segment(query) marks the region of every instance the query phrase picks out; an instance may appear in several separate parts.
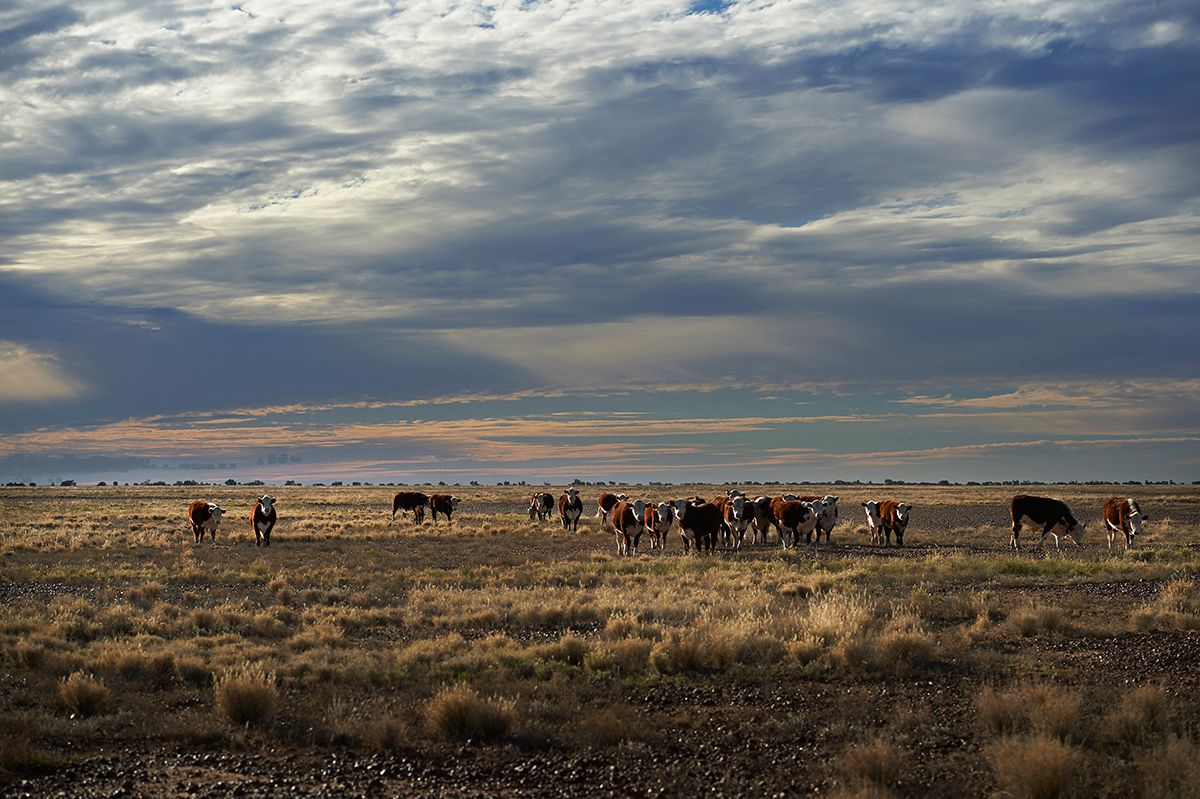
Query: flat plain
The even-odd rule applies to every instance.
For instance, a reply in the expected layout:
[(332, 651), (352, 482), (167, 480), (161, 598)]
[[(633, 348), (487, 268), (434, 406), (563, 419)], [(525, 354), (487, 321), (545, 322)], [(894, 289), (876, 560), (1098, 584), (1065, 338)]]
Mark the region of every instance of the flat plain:
[[(528, 519), (526, 487), (421, 488), (453, 492), (464, 500), (452, 523), (389, 521), (392, 487), (49, 487), (0, 489), (0, 794), (18, 796), (730, 796), (1200, 796), (1200, 590), (1200, 486), (1088, 486), (956, 487), (787, 485), (743, 487), (748, 494), (838, 494), (841, 518), (830, 545), (783, 550), (777, 542), (686, 557), (675, 529), (665, 549), (622, 558), (593, 515), (598, 488), (584, 486), (585, 515), (579, 534)], [(1015, 492), (1061, 497), (1089, 527), (1082, 547), (1040, 548), (1027, 532), (1021, 554), (1008, 550), (1007, 500)], [(904, 549), (870, 546), (861, 500), (903, 499), (915, 505)], [(1107, 496), (1133, 496), (1152, 519), (1132, 550), (1109, 549), (1099, 516)], [(210, 499), (229, 509), (214, 543), (194, 544), (184, 513), (192, 499)], [(256, 548), (247, 514), (263, 489), (278, 497), (279, 520), (269, 548)], [(608, 488), (651, 500), (723, 494), (727, 486), (625, 486)]]

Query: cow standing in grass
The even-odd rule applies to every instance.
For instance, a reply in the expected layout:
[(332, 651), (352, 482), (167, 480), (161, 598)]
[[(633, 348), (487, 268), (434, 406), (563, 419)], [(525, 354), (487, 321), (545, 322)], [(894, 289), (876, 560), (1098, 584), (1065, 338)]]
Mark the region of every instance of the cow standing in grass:
[(268, 495), (264, 495), (256, 501), (252, 509), (250, 516), (255, 535), (256, 545), (270, 547), (270, 537), (277, 520), (277, 513), (275, 507), (275, 498)]
[(643, 528), (643, 518), (647, 503), (640, 499), (635, 501), (621, 500), (611, 510), (611, 520), (616, 539), (618, 555), (637, 555), (640, 538)]
[(819, 543), (823, 532), (826, 544), (830, 544), (830, 535), (839, 520), (837, 504), (839, 498), (834, 495), (827, 495), (823, 497), (818, 497), (814, 495), (798, 496), (797, 500), (810, 502), (820, 500), (823, 504), (823, 510), (818, 518), (815, 530), (816, 534), (816, 542)]
[(432, 520), (435, 524), (439, 512), (445, 515), (447, 522), (452, 523), (452, 514), (458, 507), (461, 501), (458, 497), (453, 496), (449, 494), (434, 494), (429, 496), (429, 504)]
[(1106, 500), (1103, 506), (1103, 514), (1108, 534), (1108, 548), (1112, 550), (1116, 533), (1123, 533), (1125, 538), (1125, 550), (1132, 547), (1134, 536), (1141, 534), (1143, 522), (1149, 521), (1150, 517), (1142, 512), (1136, 501), (1131, 498), (1112, 497)]
[(414, 491), (403, 491), (395, 494), (392, 505), (392, 517), (389, 523), (393, 522), (398, 512), (404, 511), (413, 513), (413, 521), (418, 524), (423, 523), (426, 509), (429, 505), (429, 498), (425, 493)]
[(530, 520), (545, 521), (554, 509), (554, 498), (549, 492), (538, 492), (531, 496), (529, 508), (529, 516)]
[(743, 544), (746, 530), (754, 519), (754, 514), (750, 501), (740, 494), (730, 498), (723, 508), (723, 533), (726, 537), (726, 543), (735, 550), (740, 550)]
[(190, 503), (188, 510), (188, 516), (196, 543), (202, 542), (205, 532), (208, 532), (214, 545), (216, 531), (225, 510), (215, 503), (198, 500)]
[(627, 500), (629, 498), (624, 493), (616, 494), (609, 492), (602, 492), (598, 498), (598, 507), (596, 517), (600, 517), (602, 530), (609, 520), (609, 516), (613, 508), (618, 502)]
[(756, 544), (760, 543), (764, 544), (768, 543), (768, 532), (774, 526), (778, 532), (778, 523), (771, 508), (772, 498), (764, 496), (758, 496), (749, 503), (753, 514), (752, 529), (752, 542)]
[(1019, 550), (1019, 536), (1026, 518), (1036, 526), (1042, 526), (1041, 545), (1048, 533), (1054, 537), (1056, 548), (1061, 548), (1060, 537), (1067, 536), (1078, 546), (1082, 545), (1085, 525), (1074, 517), (1069, 507), (1062, 500), (1026, 495), (1017, 495), (1012, 498), (1010, 505), (1010, 515), (1012, 522), (1012, 536), (1010, 542), (1014, 550)]
[(558, 498), (557, 506), (563, 528), (567, 530), (577, 532), (579, 520), (583, 511), (583, 504), (576, 488), (569, 488)]
[(812, 544), (813, 532), (823, 508), (820, 500), (815, 501), (786, 500), (781, 497), (772, 503), (772, 510), (779, 523), (781, 534), (781, 542), (784, 548), (788, 548), (790, 538), (791, 548), (798, 548), (802, 535), (807, 544)]
[(862, 502), (870, 530), (872, 544), (891, 546), (892, 535), (896, 537), (896, 545), (902, 547), (904, 534), (910, 518), (911, 505), (893, 500)]
[(703, 551), (712, 552), (723, 523), (722, 511), (716, 506), (708, 502), (683, 499), (678, 499), (672, 503), (675, 516), (678, 522), (686, 554), (694, 544), (697, 556)]
[(646, 531), (650, 536), (651, 548), (665, 551), (667, 539), (667, 535), (674, 520), (674, 514), (671, 504), (666, 502), (661, 502), (656, 505), (648, 505), (643, 512), (643, 525)]

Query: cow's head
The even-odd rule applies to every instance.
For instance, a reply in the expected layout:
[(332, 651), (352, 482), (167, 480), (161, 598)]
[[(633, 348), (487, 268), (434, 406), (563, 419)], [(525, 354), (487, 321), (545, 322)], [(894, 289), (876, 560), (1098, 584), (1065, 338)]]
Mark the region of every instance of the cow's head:
[(264, 495), (257, 500), (261, 506), (264, 513), (269, 514), (273, 509), (273, 505), (275, 501), (275, 498), (268, 495)]
[(897, 519), (902, 524), (907, 524), (909, 520), (909, 516), (912, 506), (906, 503), (899, 503), (896, 508)]
[(208, 503), (208, 508), (212, 519), (216, 524), (220, 521), (225, 509), (221, 508), (215, 503)]
[(798, 498), (798, 496), (794, 494), (789, 493), (781, 495), (784, 501), (796, 501)]
[(864, 509), (871, 527), (874, 528), (880, 526), (880, 502), (876, 501), (861, 502), (861, 504)]
[(457, 509), (461, 501), (459, 498), (452, 496), (450, 498), (450, 504), (452, 509)]
[(657, 504), (656, 514), (657, 524), (669, 527), (674, 517), (673, 506), (669, 503), (665, 502), (661, 502)]
[(1072, 539), (1077, 546), (1082, 546), (1084, 538), (1086, 523), (1077, 521), (1073, 522), (1068, 519), (1063, 519), (1055, 529), (1060, 527), (1064, 530), (1064, 534)]
[(839, 497), (832, 495), (826, 495), (823, 499), (826, 515), (836, 520), (838, 517), (838, 511), (837, 504)]
[(574, 487), (566, 489), (566, 494), (569, 500), (573, 502), (576, 498), (578, 494), (578, 490)]
[(688, 510), (692, 505), (691, 501), (687, 499), (677, 499), (672, 502), (672, 507), (674, 515), (682, 522)]
[(731, 498), (738, 497), (743, 497), (746, 495), (738, 489), (728, 489), (727, 496)]
[(743, 495), (739, 495), (733, 497), (730, 503), (731, 511), (734, 518), (740, 521), (743, 519), (746, 511), (747, 503)]
[(628, 500), (628, 496), (624, 493), (615, 494), (618, 501), (624, 501)]
[(1129, 511), (1129, 522), (1131, 534), (1136, 535), (1141, 534), (1143, 522), (1151, 520), (1149, 516), (1143, 513), (1137, 503), (1132, 499), (1127, 499)]
[(819, 499), (817, 500), (805, 501), (803, 504), (810, 509), (813, 515), (819, 519), (825, 511), (825, 505), (823, 500)]
[(644, 519), (644, 514), (648, 503), (642, 499), (638, 499), (632, 503), (632, 508), (634, 513), (635, 519), (640, 520)]

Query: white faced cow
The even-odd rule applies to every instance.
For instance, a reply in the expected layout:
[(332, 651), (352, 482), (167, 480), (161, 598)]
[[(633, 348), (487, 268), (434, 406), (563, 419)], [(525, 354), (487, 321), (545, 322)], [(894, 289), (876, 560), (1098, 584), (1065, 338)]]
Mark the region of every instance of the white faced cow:
[(672, 504), (674, 513), (678, 523), (686, 554), (694, 544), (697, 556), (703, 551), (712, 552), (723, 523), (722, 512), (718, 507), (710, 503), (678, 498)]
[(563, 529), (578, 531), (578, 523), (583, 511), (583, 505), (576, 488), (569, 488), (557, 499), (557, 505)]
[(755, 518), (752, 503), (739, 493), (730, 499), (723, 507), (723, 518), (724, 526), (723, 531), (728, 537), (727, 543), (736, 551), (741, 549), (744, 539), (746, 530)]
[(275, 507), (276, 499), (268, 495), (264, 495), (256, 501), (252, 509), (251, 516), (252, 526), (255, 532), (256, 546), (270, 546), (270, 536), (277, 519), (277, 513)]
[(819, 543), (823, 532), (826, 544), (830, 542), (830, 535), (839, 520), (837, 504), (839, 498), (834, 495), (827, 495), (823, 497), (818, 497), (814, 495), (796, 497), (801, 501), (814, 501), (820, 499), (823, 504), (823, 510), (818, 518), (815, 530), (817, 543)]
[(549, 492), (538, 492), (531, 496), (528, 513), (531, 521), (536, 518), (539, 522), (547, 519), (553, 510), (555, 505), (554, 497)]
[(657, 548), (665, 551), (667, 536), (675, 517), (672, 505), (666, 502), (660, 502), (657, 506), (651, 505), (646, 507), (643, 513), (643, 525), (646, 533), (650, 535), (651, 549)]
[(903, 537), (910, 518), (911, 505), (893, 500), (861, 502), (866, 513), (872, 544), (890, 547), (893, 534), (895, 535), (897, 546), (903, 546)]
[(620, 501), (611, 509), (611, 520), (616, 538), (617, 549), (619, 555), (637, 555), (640, 537), (643, 529), (646, 504), (642, 499), (631, 502), (627, 500)]
[(1103, 514), (1108, 534), (1108, 549), (1112, 549), (1117, 533), (1123, 533), (1125, 537), (1125, 548), (1129, 549), (1133, 543), (1134, 536), (1141, 534), (1143, 522), (1149, 521), (1150, 517), (1142, 512), (1136, 501), (1131, 498), (1112, 497), (1106, 500), (1103, 507)]
[(216, 531), (225, 510), (215, 503), (198, 500), (189, 504), (188, 515), (196, 543), (202, 542), (205, 532), (209, 533), (214, 544)]

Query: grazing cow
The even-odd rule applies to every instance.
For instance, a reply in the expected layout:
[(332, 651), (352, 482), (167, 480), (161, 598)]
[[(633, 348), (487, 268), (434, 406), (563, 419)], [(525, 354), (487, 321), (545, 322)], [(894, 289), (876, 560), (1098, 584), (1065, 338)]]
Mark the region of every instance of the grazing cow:
[(205, 532), (209, 533), (214, 544), (216, 531), (225, 510), (215, 503), (198, 500), (190, 503), (188, 510), (188, 516), (196, 543), (202, 542)]
[(904, 533), (909, 522), (911, 505), (893, 500), (861, 502), (866, 513), (872, 544), (891, 547), (891, 538), (894, 533), (897, 546), (902, 547)]
[(820, 500), (814, 501), (786, 500), (779, 498), (778, 502), (773, 502), (772, 509), (778, 521), (781, 532), (781, 541), (785, 549), (788, 547), (790, 536), (792, 548), (798, 547), (802, 534), (808, 544), (812, 543), (813, 534), (819, 517), (823, 510), (823, 506)]
[(270, 546), (270, 536), (277, 519), (275, 506), (276, 498), (264, 494), (254, 505), (250, 516), (256, 539), (256, 546)]
[(558, 498), (557, 505), (563, 528), (569, 530), (577, 532), (579, 520), (583, 511), (583, 505), (576, 488), (569, 488)]
[(1142, 512), (1136, 501), (1131, 498), (1112, 497), (1106, 500), (1103, 506), (1103, 516), (1106, 524), (1108, 535), (1108, 546), (1111, 551), (1117, 532), (1124, 533), (1126, 543), (1125, 549), (1131, 548), (1134, 536), (1141, 534), (1143, 522), (1149, 521), (1150, 517)]
[(743, 496), (739, 495), (732, 498), (723, 507), (723, 533), (726, 537), (726, 542), (735, 550), (741, 549), (744, 539), (746, 530), (754, 519), (754, 515), (751, 502)]
[(410, 491), (406, 491), (395, 494), (392, 505), (392, 517), (389, 524), (393, 523), (398, 511), (412, 511), (414, 523), (423, 523), (426, 509), (429, 505), (429, 497), (422, 492)]
[(816, 541), (820, 542), (821, 534), (824, 533), (826, 545), (830, 542), (830, 533), (839, 520), (837, 502), (839, 498), (834, 495), (828, 495), (821, 497), (811, 495), (796, 497), (801, 501), (814, 501), (819, 499), (823, 502), (824, 508), (817, 521), (816, 529)]
[(754, 515), (753, 524), (752, 540), (754, 544), (761, 543), (766, 544), (768, 540), (768, 532), (773, 526), (778, 530), (778, 523), (772, 510), (772, 497), (760, 496), (749, 502)]
[(1062, 500), (1025, 495), (1017, 495), (1012, 498), (1010, 506), (1010, 514), (1012, 522), (1012, 534), (1011, 543), (1014, 550), (1019, 550), (1019, 536), (1024, 519), (1029, 519), (1032, 523), (1043, 527), (1040, 543), (1043, 546), (1046, 534), (1052, 534), (1057, 548), (1061, 548), (1060, 535), (1068, 535), (1077, 546), (1082, 545), (1085, 525), (1074, 517), (1069, 507)]
[(686, 555), (694, 542), (697, 556), (703, 551), (712, 552), (723, 523), (723, 517), (719, 508), (712, 504), (703, 502), (698, 504), (685, 498), (673, 501), (673, 512), (678, 521)]
[(619, 555), (637, 555), (639, 542), (643, 527), (644, 515), (646, 508), (646, 503), (640, 499), (635, 501), (621, 500), (611, 510), (611, 521), (616, 538), (617, 549)]
[(671, 503), (661, 502), (656, 506), (648, 504), (643, 513), (643, 525), (650, 538), (652, 550), (656, 548), (665, 551), (668, 533), (674, 519), (674, 514)]
[(602, 530), (609, 519), (609, 515), (613, 507), (620, 501), (629, 499), (624, 493), (616, 494), (609, 492), (602, 492), (598, 498), (598, 508), (596, 516), (602, 518), (601, 525)]
[(538, 492), (531, 496), (529, 508), (529, 517), (531, 521), (536, 517), (538, 521), (544, 521), (550, 515), (554, 508), (554, 498), (549, 492)]
[(444, 514), (448, 522), (452, 522), (452, 514), (458, 507), (461, 501), (460, 499), (448, 494), (434, 494), (429, 496), (429, 504), (431, 512), (432, 521), (436, 523), (439, 512)]

